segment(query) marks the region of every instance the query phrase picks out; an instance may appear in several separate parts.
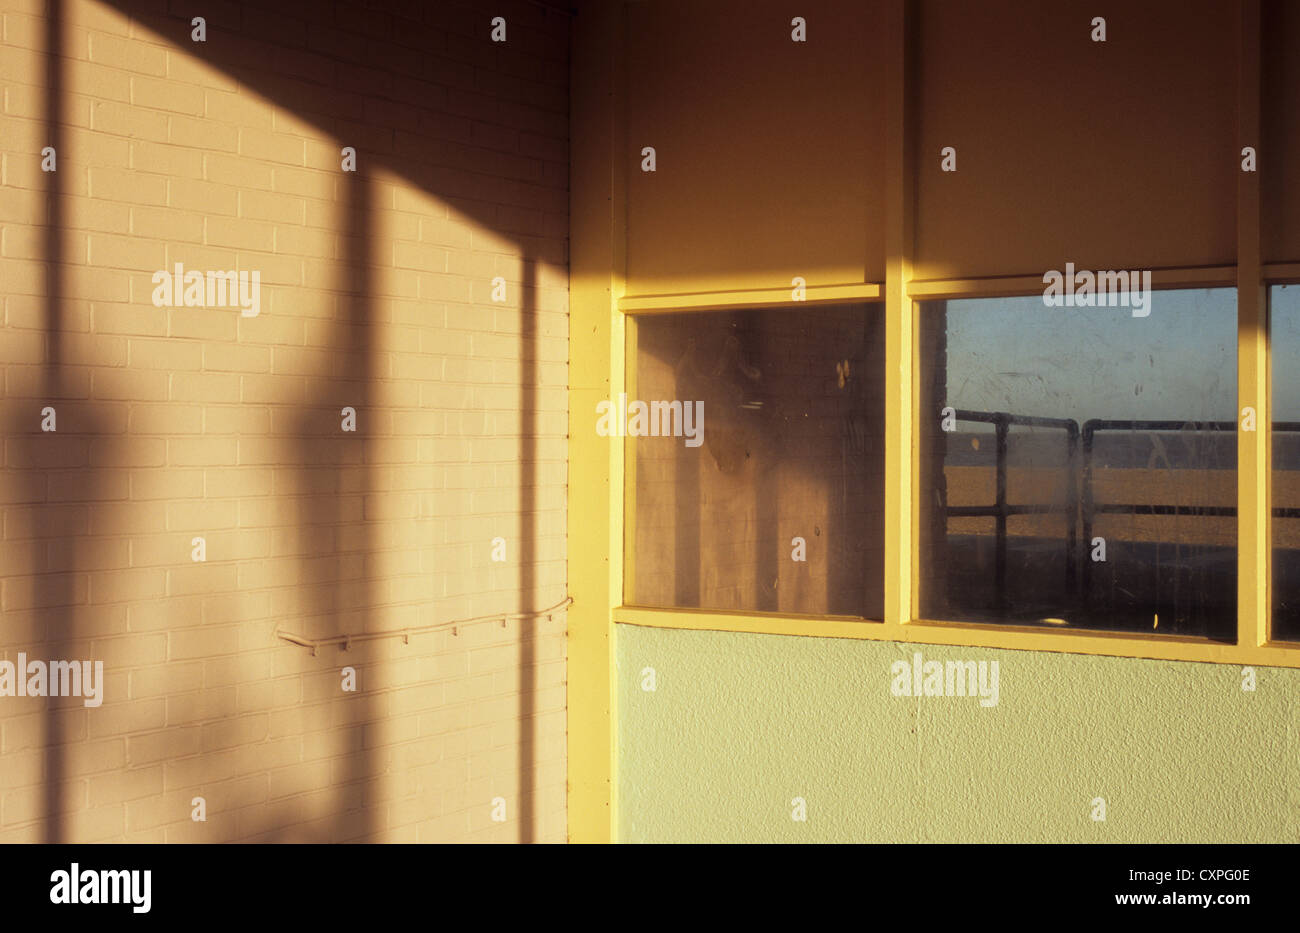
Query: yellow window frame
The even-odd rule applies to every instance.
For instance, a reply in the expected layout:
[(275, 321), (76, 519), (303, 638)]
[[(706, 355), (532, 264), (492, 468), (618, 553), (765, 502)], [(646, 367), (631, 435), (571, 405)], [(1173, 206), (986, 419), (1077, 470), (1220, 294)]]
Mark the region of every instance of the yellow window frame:
[[(632, 315), (729, 308), (794, 306), (788, 288), (663, 295), (627, 295), (625, 180), (631, 153), (622, 106), (626, 98), (624, 7), (592, 1), (575, 20), (572, 121), (574, 190), (572, 194), (570, 472), (568, 516), (570, 591), (575, 601), (569, 616), (569, 816), (571, 841), (613, 841), (617, 807), (615, 641), (617, 625), (860, 639), (1244, 665), (1300, 668), (1300, 645), (1269, 640), (1271, 537), (1271, 426), (1266, 287), (1277, 282), (1300, 281), (1300, 263), (1262, 263), (1259, 175), (1239, 172), (1236, 265), (1152, 270), (1155, 288), (1236, 286), (1238, 323), (1238, 409), (1253, 407), (1257, 429), (1237, 432), (1238, 608), (1236, 644), (1186, 636), (1047, 629), (918, 618), (919, 461), (916, 425), (919, 371), (916, 302), (936, 298), (990, 297), (1042, 293), (1042, 278), (1033, 276), (923, 281), (912, 280), (913, 168), (906, 77), (912, 10), (908, 0), (890, 3), (886, 133), (886, 280), (809, 287), (808, 303), (881, 300), (886, 318), (886, 361), (884, 611), (883, 620), (624, 606), (625, 556), (635, 464), (620, 439), (595, 436), (595, 403), (635, 389), (634, 355), (628, 353)], [(1260, 0), (1239, 0), (1241, 22), (1238, 147), (1259, 145), (1260, 121)]]

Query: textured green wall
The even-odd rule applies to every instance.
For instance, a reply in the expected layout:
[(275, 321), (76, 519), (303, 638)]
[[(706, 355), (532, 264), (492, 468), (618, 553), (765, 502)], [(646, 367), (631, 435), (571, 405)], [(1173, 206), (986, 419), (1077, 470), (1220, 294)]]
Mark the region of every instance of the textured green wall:
[[(1300, 739), (1295, 736), (1300, 689), (1300, 670), (1258, 668), (1255, 692), (1242, 691), (1242, 668), (1234, 666), (835, 639), (669, 630), (618, 625), (618, 829), (620, 841), (1159, 842), (1294, 842), (1300, 839)], [(920, 651), (926, 660), (999, 661), (999, 703), (986, 708), (970, 697), (897, 697), (891, 694), (891, 664)], [(791, 799), (807, 801), (807, 822), (791, 820)], [(1094, 797), (1106, 799), (1106, 822), (1091, 819)], [(643, 692), (641, 671), (655, 670), (656, 691)]]

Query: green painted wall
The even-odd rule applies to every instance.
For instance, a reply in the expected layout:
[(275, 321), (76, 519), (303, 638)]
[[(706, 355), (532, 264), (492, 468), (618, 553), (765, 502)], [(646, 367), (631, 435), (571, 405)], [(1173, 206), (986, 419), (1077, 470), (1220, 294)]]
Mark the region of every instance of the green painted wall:
[[(1243, 692), (1241, 667), (869, 641), (672, 630), (620, 625), (617, 629), (618, 687), (618, 834), (623, 842), (725, 841), (1056, 842), (1293, 842), (1300, 840), (1300, 738), (1296, 738), (1300, 670), (1257, 668), (1257, 690)], [(992, 708), (971, 697), (895, 697), (890, 665), (918, 651), (928, 660), (998, 660), (999, 700)], [(807, 801), (807, 822), (791, 820), (791, 799)], [(1091, 819), (1091, 800), (1106, 798), (1106, 822)], [(643, 692), (641, 671), (655, 670), (656, 691)]]

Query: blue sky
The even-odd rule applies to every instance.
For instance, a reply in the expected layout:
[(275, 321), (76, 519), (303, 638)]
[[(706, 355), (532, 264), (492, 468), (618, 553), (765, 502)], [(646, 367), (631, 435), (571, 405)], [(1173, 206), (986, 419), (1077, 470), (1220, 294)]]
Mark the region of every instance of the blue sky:
[(1273, 387), (1273, 421), (1300, 421), (1300, 285), (1273, 286), (1270, 290), (1271, 340), (1271, 367)]
[[(1135, 318), (1128, 307), (1048, 308), (1041, 296), (948, 300), (948, 404), (959, 408), (1074, 419), (1081, 424), (1089, 418), (1234, 421), (1236, 416), (1236, 292), (1230, 288), (1153, 291), (1148, 317)], [(1293, 359), (1300, 354), (1300, 285), (1286, 290), (1282, 314), (1275, 306), (1274, 317), (1285, 319), (1285, 345)], [(1296, 419), (1300, 421), (1300, 374), (1276, 365), (1274, 370), (1286, 369), (1285, 382), (1277, 382), (1277, 391), (1288, 393)]]

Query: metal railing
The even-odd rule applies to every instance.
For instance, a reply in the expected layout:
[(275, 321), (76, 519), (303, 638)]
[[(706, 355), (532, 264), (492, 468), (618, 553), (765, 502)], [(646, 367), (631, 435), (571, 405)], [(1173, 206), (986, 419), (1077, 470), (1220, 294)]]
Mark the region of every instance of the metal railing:
[[(1093, 458), (1096, 435), (1107, 432), (1138, 431), (1153, 433), (1224, 433), (1237, 431), (1236, 422), (1196, 422), (1190, 421), (1089, 419), (1081, 429), (1075, 420), (1018, 415), (1006, 412), (955, 410), (955, 421), (993, 424), (996, 441), (995, 464), (995, 503), (984, 506), (950, 506), (944, 501), (944, 523), (951, 517), (991, 517), (995, 519), (995, 597), (998, 609), (1006, 609), (1007, 519), (1014, 515), (1064, 513), (1066, 518), (1066, 593), (1082, 600), (1091, 589), (1091, 562), (1086, 559), (1096, 515), (1119, 514), (1213, 517), (1236, 517), (1236, 506), (1178, 505), (1094, 501)], [(1008, 432), (1013, 425), (1065, 430), (1067, 485), (1064, 504), (1010, 504), (1007, 499)], [(1271, 432), (1300, 434), (1300, 422), (1274, 422)], [(1274, 508), (1270, 511), (1275, 518), (1300, 518), (1300, 508)]]
[[(1197, 422), (1166, 420), (1125, 420), (1091, 419), (1084, 423), (1082, 434), (1083, 458), (1083, 494), (1082, 510), (1083, 542), (1090, 544), (1095, 517), (1100, 514), (1156, 515), (1206, 517), (1236, 517), (1236, 506), (1184, 505), (1171, 505), (1140, 503), (1096, 503), (1094, 499), (1093, 478), (1093, 453), (1096, 434), (1105, 432), (1138, 431), (1153, 433), (1182, 433), (1189, 430), (1195, 433), (1216, 432), (1236, 432), (1236, 422)], [(1092, 561), (1081, 560), (1083, 568), (1080, 597), (1086, 599), (1091, 591)]]
[[(1018, 415), (1005, 412), (984, 412), (955, 409), (954, 418), (958, 421), (992, 424), (995, 428), (996, 446), (996, 482), (995, 503), (990, 506), (948, 506), (945, 501), (945, 528), (948, 517), (993, 517), (995, 521), (995, 598), (999, 609), (1005, 609), (1007, 560), (1007, 521), (1009, 516), (1063, 512), (1066, 517), (1066, 592), (1072, 592), (1076, 586), (1076, 532), (1078, 516), (1078, 472), (1076, 468), (1080, 435), (1078, 423), (1072, 419), (1058, 419)], [(1066, 435), (1068, 474), (1066, 501), (1064, 505), (1040, 504), (1013, 505), (1007, 502), (1007, 441), (1009, 430), (1012, 425), (1065, 430)]]

